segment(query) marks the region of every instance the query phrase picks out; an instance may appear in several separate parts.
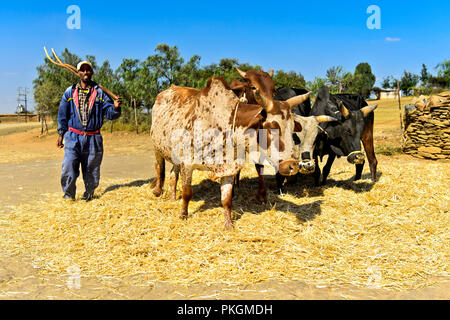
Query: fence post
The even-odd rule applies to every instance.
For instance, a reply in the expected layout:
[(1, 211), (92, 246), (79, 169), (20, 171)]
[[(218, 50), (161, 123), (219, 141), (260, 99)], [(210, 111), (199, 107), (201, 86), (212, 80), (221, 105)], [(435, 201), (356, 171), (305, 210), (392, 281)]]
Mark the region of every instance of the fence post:
[(399, 108), (400, 120), (400, 127), (403, 133), (403, 122), (401, 106), (400, 89), (399, 85), (399, 81), (397, 81), (397, 92)]

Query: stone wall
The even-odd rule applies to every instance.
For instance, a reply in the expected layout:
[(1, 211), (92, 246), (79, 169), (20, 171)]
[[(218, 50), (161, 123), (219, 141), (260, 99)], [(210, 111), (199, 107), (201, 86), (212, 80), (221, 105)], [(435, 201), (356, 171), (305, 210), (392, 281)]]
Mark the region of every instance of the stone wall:
[(450, 90), (436, 96), (428, 97), (421, 96), (413, 102), (415, 104), (406, 106), (404, 119), (405, 129), (403, 139), (403, 152), (417, 157), (429, 159), (450, 159)]

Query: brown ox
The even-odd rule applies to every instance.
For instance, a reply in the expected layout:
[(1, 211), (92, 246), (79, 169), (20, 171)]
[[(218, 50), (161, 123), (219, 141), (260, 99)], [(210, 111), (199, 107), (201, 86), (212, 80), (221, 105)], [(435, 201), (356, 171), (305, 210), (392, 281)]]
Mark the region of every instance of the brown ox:
[[(269, 103), (276, 107), (283, 104), (283, 101), (278, 101), (273, 99), (275, 92), (273, 79), (272, 78), (274, 73), (273, 69), (268, 73), (258, 70), (250, 70), (246, 72), (236, 68), (238, 72), (245, 81), (243, 82), (236, 79), (231, 82), (230, 86), (231, 88), (239, 98), (247, 100), (251, 105), (256, 103), (261, 104), (261, 99), (254, 93), (259, 91), (261, 97), (265, 99)], [(263, 173), (263, 165), (259, 164), (255, 164), (256, 170), (258, 174), (258, 187), (257, 198), (259, 202), (267, 202), (267, 190), (264, 182)], [(291, 108), (300, 104), (309, 98), (310, 93), (306, 93), (292, 98), (286, 101), (290, 106)], [(298, 121), (295, 122), (296, 127), (295, 132), (300, 132), (302, 129), (301, 123)], [(239, 185), (239, 172), (236, 177), (236, 184)]]
[[(232, 141), (245, 141), (248, 129), (278, 129), (279, 142), (273, 144), (279, 155), (279, 172), (284, 175), (290, 175), (298, 173), (298, 165), (296, 160), (292, 159), (293, 151), (292, 135), (295, 127), (294, 118), (291, 114), (291, 108), (297, 96), (290, 101), (275, 103), (273, 99), (269, 99), (256, 88), (253, 92), (259, 105), (242, 104), (222, 77), (214, 77), (208, 80), (207, 86), (201, 90), (172, 86), (158, 95), (152, 110), (152, 119), (151, 138), (155, 149), (157, 179), (153, 192), (156, 197), (161, 195), (165, 177), (165, 159), (174, 164), (171, 179), (172, 198), (175, 198), (176, 186), (179, 172), (182, 179), (182, 195), (183, 201), (181, 217), (187, 219), (188, 211), (188, 204), (192, 197), (192, 173), (194, 169), (211, 171), (216, 178), (221, 178), (221, 197), (225, 218), (225, 229), (232, 228), (231, 216), (232, 194), (234, 177), (244, 164), (234, 159), (234, 151), (231, 159), (221, 150), (216, 149), (210, 150), (211, 140), (196, 137), (196, 132), (209, 132), (217, 130), (215, 137), (222, 142), (222, 146), (227, 146), (229, 142), (223, 132), (232, 132)], [(210, 162), (203, 158), (196, 162), (195, 155), (199, 152), (203, 154), (209, 149), (212, 157), (224, 155), (225, 161), (221, 163), (217, 161)], [(271, 147), (271, 139), (269, 130), (267, 147)], [(191, 153), (192, 148), (194, 152), (194, 160)]]

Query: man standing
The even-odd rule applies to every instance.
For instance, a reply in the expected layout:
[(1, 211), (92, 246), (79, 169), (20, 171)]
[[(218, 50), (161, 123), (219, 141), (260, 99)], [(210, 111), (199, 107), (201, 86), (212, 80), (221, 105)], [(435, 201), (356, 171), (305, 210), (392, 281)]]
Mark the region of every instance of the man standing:
[(65, 139), (65, 153), (62, 166), (61, 183), (64, 194), (63, 198), (75, 200), (76, 190), (76, 181), (79, 175), (81, 166), (85, 188), (85, 192), (82, 199), (88, 201), (93, 198), (94, 190), (99, 186), (100, 168), (103, 156), (103, 141), (100, 131), (105, 117), (110, 120), (118, 119), (121, 114), (121, 97), (113, 102), (110, 97), (99, 88), (97, 84), (91, 81), (93, 70), (91, 63), (82, 60), (76, 67), (81, 80), (76, 84), (66, 89), (61, 101), (57, 118), (59, 136), (57, 142), (57, 148), (64, 148), (63, 139)]

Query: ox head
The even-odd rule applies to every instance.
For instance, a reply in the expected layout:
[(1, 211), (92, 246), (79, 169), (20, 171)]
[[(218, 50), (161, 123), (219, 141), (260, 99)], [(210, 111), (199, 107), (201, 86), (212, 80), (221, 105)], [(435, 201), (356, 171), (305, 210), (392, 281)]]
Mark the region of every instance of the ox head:
[(311, 174), (315, 169), (315, 164), (312, 158), (316, 140), (317, 136), (322, 129), (320, 128), (319, 124), (328, 122), (337, 121), (337, 119), (326, 115), (304, 117), (304, 116), (295, 115), (295, 122), (300, 124), (302, 128), (301, 132), (294, 133), (293, 137), (295, 145), (295, 158), (299, 160), (299, 172), (303, 174)]
[(331, 149), (339, 156), (346, 156), (349, 163), (356, 164), (360, 164), (364, 163), (365, 159), (364, 155), (361, 151), (361, 145), (360, 141), (365, 126), (364, 118), (366, 117), (377, 108), (377, 105), (364, 107), (359, 110), (352, 111), (347, 108), (342, 101), (337, 98), (330, 96), (326, 87), (322, 87), (320, 90), (316, 101), (317, 109), (315, 104), (312, 112), (320, 112), (324, 114), (333, 115), (341, 121), (328, 125), (325, 130), (328, 138), (331, 143)]
[(245, 72), (236, 68), (239, 73), (249, 85), (252, 94), (257, 104), (263, 109), (264, 117), (262, 128), (267, 130), (268, 136), (268, 147), (272, 138), (270, 134), (272, 129), (277, 130), (279, 140), (275, 147), (281, 160), (279, 163), (279, 172), (283, 175), (295, 175), (298, 171), (298, 161), (294, 157), (294, 144), (292, 138), (293, 132), (301, 132), (301, 124), (295, 122), (291, 109), (309, 98), (310, 93), (305, 94), (291, 98), (286, 101), (277, 101), (273, 98), (275, 90), (272, 78), (273, 72), (269, 74), (265, 72), (257, 70), (252, 70)]

